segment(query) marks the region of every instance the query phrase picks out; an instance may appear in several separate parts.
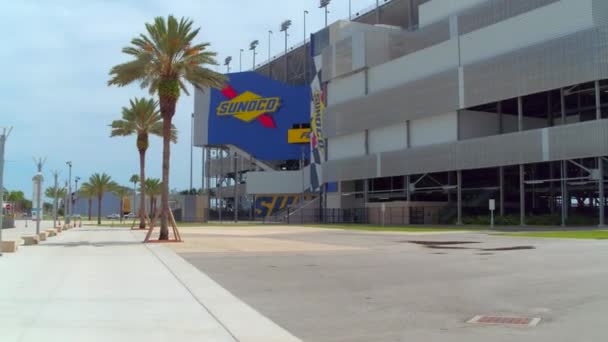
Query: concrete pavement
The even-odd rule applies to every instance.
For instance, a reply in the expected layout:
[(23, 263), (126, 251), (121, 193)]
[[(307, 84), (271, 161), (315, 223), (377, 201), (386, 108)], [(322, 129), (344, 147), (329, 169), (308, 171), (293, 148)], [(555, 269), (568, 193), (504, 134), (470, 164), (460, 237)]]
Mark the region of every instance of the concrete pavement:
[[(182, 228), (185, 244), (172, 246), (178, 253), (240, 298), (305, 341), (348, 342), (388, 341), (497, 342), (525, 341), (534, 342), (593, 342), (606, 340), (605, 322), (608, 315), (608, 267), (608, 241), (519, 238), (489, 235), (484, 233), (385, 233), (287, 227)], [(541, 318), (540, 325), (529, 328), (479, 325), (465, 323), (476, 315)]]
[(208, 277), (186, 262), (164, 245), (142, 245), (143, 233), (117, 228), (85, 228), (71, 230), (38, 245), (22, 247), (17, 254), (5, 254), (0, 260), (0, 338), (2, 342), (56, 341), (67, 342), (98, 341), (126, 342), (199, 341), (298, 341), (295, 337), (232, 295)]

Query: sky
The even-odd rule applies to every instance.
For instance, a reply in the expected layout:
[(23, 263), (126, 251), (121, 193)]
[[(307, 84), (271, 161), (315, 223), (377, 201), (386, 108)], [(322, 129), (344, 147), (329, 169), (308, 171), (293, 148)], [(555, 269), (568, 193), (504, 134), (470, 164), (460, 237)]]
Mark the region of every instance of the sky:
[[(47, 158), (44, 167), (45, 187), (52, 186), (52, 171), (60, 171), (59, 181), (62, 185), (68, 178), (67, 161), (73, 161), (72, 180), (77, 176), (84, 180), (97, 171), (108, 173), (118, 184), (127, 185), (131, 175), (139, 173), (135, 137), (110, 138), (109, 124), (120, 117), (121, 109), (133, 97), (150, 96), (137, 85), (123, 88), (107, 87), (108, 73), (112, 66), (130, 60), (120, 51), (137, 35), (145, 31), (144, 24), (157, 16), (173, 15), (192, 19), (201, 30), (196, 41), (212, 43), (210, 49), (218, 53), (218, 61), (233, 56), (233, 72), (238, 68), (239, 49), (244, 48), (243, 68), (251, 66), (252, 56), (247, 49), (251, 40), (260, 40), (257, 62), (268, 58), (268, 30), (272, 30), (271, 55), (277, 55), (284, 49), (283, 36), (278, 34), (280, 23), (290, 18), (293, 22), (289, 40), (290, 45), (300, 44), (304, 38), (303, 11), (308, 10), (307, 33), (318, 31), (324, 24), (324, 14), (316, 0), (39, 0), (0, 0), (0, 32), (4, 32), (0, 54), (3, 70), (0, 86), (0, 127), (14, 127), (6, 145), (4, 187), (10, 190), (22, 190), (27, 195), (32, 193), (32, 178), (36, 172), (34, 158)], [(172, 145), (170, 188), (179, 190), (188, 189), (190, 180), (190, 123), (194, 97), (182, 94), (173, 121), (179, 132), (179, 143)], [(151, 137), (151, 145), (147, 155), (147, 177), (161, 178), (161, 138)], [(330, 6), (329, 22), (349, 18), (349, 0), (333, 0)], [(201, 148), (194, 148), (194, 187), (201, 188)], [(376, 0), (352, 0), (352, 13), (374, 5)], [(224, 73), (225, 67), (209, 66)]]

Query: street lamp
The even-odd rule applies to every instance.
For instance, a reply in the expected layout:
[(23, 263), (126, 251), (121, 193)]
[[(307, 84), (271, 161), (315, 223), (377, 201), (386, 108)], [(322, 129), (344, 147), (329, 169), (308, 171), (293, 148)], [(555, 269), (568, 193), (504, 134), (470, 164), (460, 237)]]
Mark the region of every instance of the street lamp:
[(319, 8), (324, 8), (325, 12), (325, 27), (329, 26), (328, 25), (328, 12), (329, 14), (328, 7), (329, 3), (330, 5), (331, 0), (320, 0), (320, 4)]
[(244, 51), (244, 49), (240, 49), (239, 54), (239, 71), (242, 72), (242, 54)]
[(253, 53), (253, 70), (255, 70), (255, 61), (256, 53), (257, 55), (256, 49), (259, 44), (259, 41), (257, 40), (255, 40), (250, 43), (250, 46), (249, 51), (250, 49)]
[[(72, 203), (74, 204), (76, 201), (78, 197), (78, 182), (79, 182), (81, 178), (77, 176), (75, 178), (75, 185), (74, 194), (74, 198)], [(73, 210), (72, 208), (72, 212), (73, 214)]]
[(227, 73), (230, 73), (230, 64), (232, 60), (232, 58), (233, 57), (229, 56), (225, 58), (224, 64), (227, 68)]
[(268, 30), (268, 77), (271, 78), (271, 39), (272, 34), (273, 36), (273, 32), (272, 30)]
[(72, 162), (67, 160), (66, 164), (69, 168), (68, 187), (68, 202), (66, 203), (64, 223), (67, 225), (70, 224), (70, 219), (72, 207), (71, 204), (71, 182)]
[(285, 65), (285, 82), (287, 82), (288, 78), (288, 65), (287, 61), (288, 39), (288, 30), (292, 24), (292, 20), (285, 20), (281, 25), (281, 27), (280, 31), (285, 33), (285, 53), (284, 57)]
[(304, 76), (305, 84), (309, 83), (308, 82), (308, 55), (306, 45), (307, 34), (306, 25), (306, 18), (309, 13), (307, 10), (304, 10), (304, 14), (303, 19), (304, 17), (303, 25), (304, 23)]

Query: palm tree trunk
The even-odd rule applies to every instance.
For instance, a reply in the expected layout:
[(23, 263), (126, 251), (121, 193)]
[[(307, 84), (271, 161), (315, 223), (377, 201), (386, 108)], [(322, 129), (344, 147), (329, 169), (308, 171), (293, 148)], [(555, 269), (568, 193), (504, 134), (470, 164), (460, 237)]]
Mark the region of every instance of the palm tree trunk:
[(154, 203), (154, 199), (155, 199), (153, 195), (150, 195), (150, 207), (149, 205), (150, 215), (153, 217), (155, 217)]
[(88, 200), (88, 220), (91, 221), (92, 217), (92, 197), (89, 197)]
[(103, 195), (99, 195), (98, 198), (98, 221), (98, 225), (101, 225), (101, 215), (102, 203), (101, 205)]
[(119, 202), (120, 207), (118, 212), (119, 212), (119, 221), (122, 225), (123, 219), (123, 214), (124, 202), (124, 198), (121, 198)]
[(172, 118), (175, 112), (177, 98), (165, 95), (160, 95), (160, 109), (163, 120), (163, 151), (162, 174), (161, 210), (161, 226), (159, 240), (168, 240), (169, 238), (168, 222), (169, 204), (169, 181), (170, 159), (171, 127), (172, 129)]
[(140, 220), (139, 229), (145, 229), (146, 225), (145, 218), (145, 186), (144, 188), (145, 180), (145, 157), (146, 149), (139, 149), (140, 159), (140, 207), (139, 212)]

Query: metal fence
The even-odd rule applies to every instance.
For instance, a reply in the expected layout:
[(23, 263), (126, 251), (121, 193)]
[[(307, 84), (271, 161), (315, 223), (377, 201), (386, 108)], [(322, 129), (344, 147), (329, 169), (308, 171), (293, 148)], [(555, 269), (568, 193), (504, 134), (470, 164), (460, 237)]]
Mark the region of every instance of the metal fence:
[(269, 223), (292, 224), (361, 224), (384, 225), (437, 224), (451, 224), (455, 217), (455, 213), (451, 213), (451, 208), (437, 207), (389, 207), (384, 209), (380, 208), (329, 209), (309, 208), (300, 209), (292, 211), (287, 211), (283, 216), (260, 219), (264, 222)]

